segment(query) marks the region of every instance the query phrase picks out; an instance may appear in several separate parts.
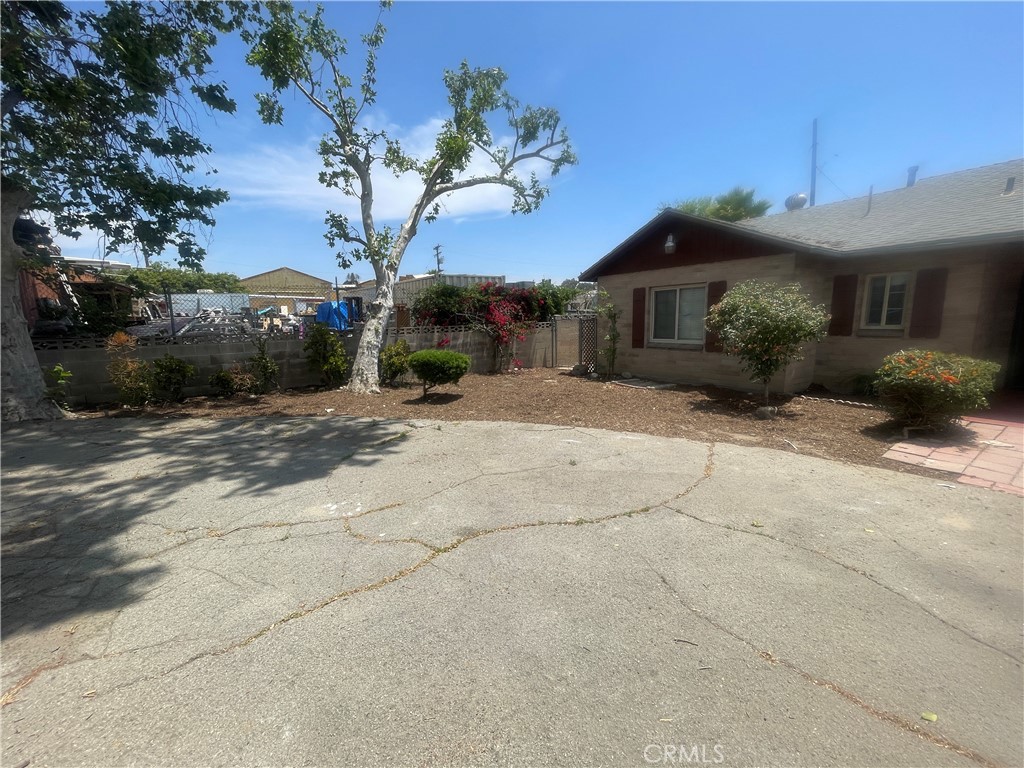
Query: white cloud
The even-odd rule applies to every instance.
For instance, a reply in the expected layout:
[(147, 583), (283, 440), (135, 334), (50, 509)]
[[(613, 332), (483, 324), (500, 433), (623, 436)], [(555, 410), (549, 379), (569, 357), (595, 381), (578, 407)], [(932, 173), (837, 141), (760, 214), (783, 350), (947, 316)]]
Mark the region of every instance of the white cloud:
[[(233, 155), (219, 154), (216, 160), (219, 171), (219, 182), (231, 195), (231, 204), (289, 210), (308, 214), (311, 220), (321, 220), (326, 210), (345, 214), (354, 220), (358, 218), (359, 208), (356, 198), (344, 196), (340, 190), (324, 187), (317, 179), (324, 166), (316, 151), (317, 141), (309, 141), (301, 145), (259, 145), (246, 152)], [(397, 177), (378, 163), (372, 174), (374, 190), (374, 217), (379, 222), (399, 222), (405, 219), (423, 186), (418, 174), (408, 173)], [(442, 215), (459, 219), (481, 215), (509, 214), (513, 198), (511, 190), (498, 185), (481, 185), (442, 198)], [(405, 151), (416, 158), (426, 158), (433, 154), (436, 137), (443, 124), (441, 119), (435, 118), (404, 132), (390, 125), (390, 135), (400, 140)], [(477, 152), (463, 176), (485, 175), (494, 169), (482, 153)], [(549, 165), (542, 161), (527, 161), (522, 164), (521, 177), (527, 179), (533, 170), (543, 182), (548, 176)]]

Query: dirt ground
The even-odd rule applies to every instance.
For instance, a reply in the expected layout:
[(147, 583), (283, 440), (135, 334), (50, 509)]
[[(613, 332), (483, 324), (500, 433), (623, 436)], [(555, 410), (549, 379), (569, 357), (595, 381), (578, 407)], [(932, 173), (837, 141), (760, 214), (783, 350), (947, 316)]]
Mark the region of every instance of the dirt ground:
[(902, 434), (879, 409), (803, 397), (775, 397), (780, 414), (774, 420), (758, 420), (753, 413), (762, 404), (761, 397), (712, 387), (679, 387), (663, 390), (641, 389), (571, 376), (566, 369), (531, 369), (514, 374), (494, 375), (466, 375), (458, 386), (440, 388), (422, 399), (419, 384), (384, 389), (381, 396), (356, 395), (343, 390), (290, 390), (259, 396), (197, 397), (178, 404), (150, 406), (143, 410), (109, 409), (78, 414), (83, 417), (218, 418), (312, 416), (351, 416), (398, 419), (509, 421), (578, 426), (765, 447), (845, 462), (947, 479), (950, 475), (881, 458), (890, 445), (902, 439)]

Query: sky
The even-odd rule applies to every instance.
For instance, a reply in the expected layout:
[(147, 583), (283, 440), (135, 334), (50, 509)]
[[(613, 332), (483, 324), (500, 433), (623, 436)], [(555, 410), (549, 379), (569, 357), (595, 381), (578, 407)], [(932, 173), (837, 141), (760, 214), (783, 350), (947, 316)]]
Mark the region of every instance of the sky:
[[(428, 151), (448, 109), (442, 74), (465, 60), (473, 67), (501, 67), (509, 76), (506, 88), (523, 103), (557, 108), (580, 161), (549, 180), (550, 195), (535, 213), (513, 215), (507, 190), (481, 186), (453, 195), (439, 221), (421, 225), (402, 262), (402, 275), (433, 269), (435, 245), (441, 245), (445, 272), (505, 276), (509, 281), (573, 278), (654, 217), (662, 204), (749, 186), (774, 203), (769, 215), (783, 212), (787, 195), (811, 190), (812, 121), (818, 119), (817, 205), (905, 186), (910, 165), (922, 178), (1024, 157), (1024, 3), (495, 2), (398, 2), (383, 17), (388, 30), (378, 61), (378, 101), (367, 118), (402, 139), (408, 149)], [(353, 212), (355, 202), (318, 183), (321, 162), (315, 150), (329, 123), (297, 94), (284, 97), (284, 125), (262, 125), (252, 94), (266, 89), (258, 73), (246, 65), (241, 41), (228, 39), (215, 50), (215, 70), (240, 106), (234, 116), (198, 114), (198, 130), (212, 148), (213, 182), (232, 196), (213, 213), (218, 223), (207, 235), (205, 270), (248, 276), (285, 266), (332, 281), (347, 274), (324, 238), (326, 211)], [(330, 2), (325, 17), (351, 44), (344, 70), (358, 84), (363, 64), (359, 36), (371, 29), (378, 12), (376, 3)], [(396, 179), (384, 169), (375, 179), (377, 223), (398, 227), (418, 191), (415, 178)], [(98, 257), (97, 239), (86, 234), (78, 242), (60, 239), (66, 256)], [(496, 137), (508, 137), (508, 126), (496, 114), (491, 126)], [(367, 263), (352, 268), (365, 280), (374, 274)], [(113, 258), (135, 263), (133, 254)]]

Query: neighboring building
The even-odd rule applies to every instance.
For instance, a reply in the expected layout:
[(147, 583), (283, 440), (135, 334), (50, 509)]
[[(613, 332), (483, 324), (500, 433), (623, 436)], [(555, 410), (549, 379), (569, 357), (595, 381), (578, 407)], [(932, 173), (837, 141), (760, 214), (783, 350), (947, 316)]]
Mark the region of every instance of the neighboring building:
[(112, 314), (135, 315), (135, 302), (131, 287), (108, 280), (103, 275), (87, 270), (77, 271), (69, 268), (57, 258), (50, 266), (19, 270), (20, 293), (23, 312), (31, 333), (41, 335), (64, 335), (82, 320), (77, 317), (85, 300), (91, 301), (98, 311), (106, 311)]
[(625, 348), (619, 354), (619, 370), (679, 382), (745, 388), (750, 384), (735, 358), (727, 358), (703, 325), (707, 310), (735, 283), (754, 278), (799, 285), (817, 302), (824, 304), (832, 316), (826, 341), (807, 347), (805, 357), (777, 377), (772, 389), (793, 392), (816, 382), (838, 392), (852, 392), (891, 352), (912, 347), (951, 351), (1001, 363), (1001, 381), (1011, 388), (1024, 385), (1024, 160), (1015, 161), (909, 182), (907, 188), (731, 224), (668, 210), (661, 213), (582, 274), (580, 280), (595, 280), (625, 312), (619, 327)]
[(273, 308), (279, 311), (284, 308), (286, 314), (300, 314), (315, 313), (317, 306), (322, 302), (335, 299), (335, 289), (332, 282), (286, 267), (276, 269), (239, 280), (249, 294), (251, 308), (255, 310)]
[[(395, 285), (393, 318), (395, 327), (407, 327), (412, 325), (411, 311), (416, 298), (421, 292), (438, 283), (463, 287), (489, 282), (502, 285), (506, 282), (504, 276), (492, 276), (443, 273), (439, 275), (432, 274), (400, 276)], [(340, 297), (360, 299), (367, 306), (376, 296), (376, 280), (369, 280), (360, 283), (354, 288), (342, 289)]]

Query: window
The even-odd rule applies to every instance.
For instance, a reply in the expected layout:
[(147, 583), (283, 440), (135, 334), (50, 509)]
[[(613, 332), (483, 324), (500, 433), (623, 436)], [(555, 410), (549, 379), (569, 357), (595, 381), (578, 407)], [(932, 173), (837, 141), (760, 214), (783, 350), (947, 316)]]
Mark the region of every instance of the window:
[(866, 280), (864, 303), (861, 326), (867, 328), (902, 328), (904, 324), (904, 311), (906, 304), (909, 276), (905, 273), (884, 275), (869, 275)]
[(651, 321), (652, 341), (674, 342), (704, 344), (704, 324), (706, 313), (706, 290), (704, 285), (652, 289), (652, 316)]

